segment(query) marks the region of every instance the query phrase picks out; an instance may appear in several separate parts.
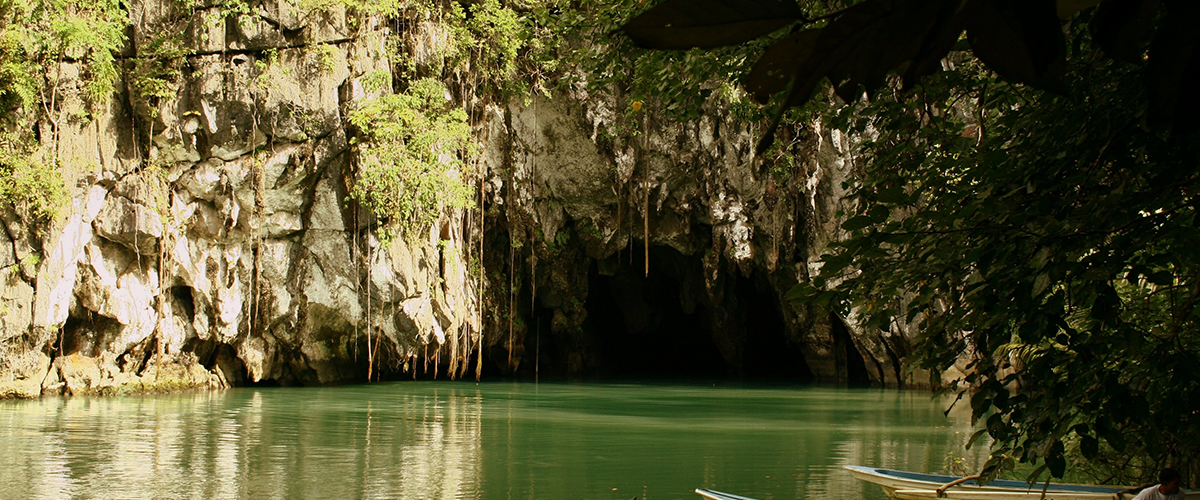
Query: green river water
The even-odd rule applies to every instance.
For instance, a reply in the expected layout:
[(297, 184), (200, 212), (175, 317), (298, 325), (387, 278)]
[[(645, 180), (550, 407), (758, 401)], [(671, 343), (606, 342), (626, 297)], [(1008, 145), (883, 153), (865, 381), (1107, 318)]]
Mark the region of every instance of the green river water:
[(216, 392), (105, 398), (46, 398), (28, 401), (0, 401), (0, 498), (161, 499), (209, 498), (382, 499), (700, 499), (691, 490), (705, 487), (763, 499), (883, 499), (880, 488), (854, 481), (841, 465), (865, 464), (927, 472), (943, 471), (948, 454), (981, 464), (983, 449), (962, 450), (971, 429), (966, 412), (942, 413), (950, 400), (912, 391), (709, 384), (487, 383), (434, 381), (389, 383), (327, 388), (247, 388)]

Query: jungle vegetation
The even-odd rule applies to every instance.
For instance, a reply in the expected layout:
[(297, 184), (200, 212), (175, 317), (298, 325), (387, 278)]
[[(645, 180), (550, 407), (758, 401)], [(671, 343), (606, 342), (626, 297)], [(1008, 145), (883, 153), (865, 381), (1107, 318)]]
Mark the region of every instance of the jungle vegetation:
[[(982, 427), (971, 442), (991, 445), (991, 455), (980, 471), (987, 479), (1018, 468), (1032, 481), (1083, 473), (1100, 482), (1140, 483), (1168, 464), (1183, 469), (1194, 485), (1200, 477), (1200, 315), (1200, 235), (1197, 231), (1200, 143), (1192, 116), (1200, 102), (1191, 90), (1200, 75), (1200, 33), (1189, 27), (1200, 6), (1186, 1), (1125, 0), (1040, 2), (1019, 0), (811, 2), (760, 0), (686, 2), (667, 0), (624, 25), (624, 30), (646, 48), (679, 49), (772, 40), (745, 78), (746, 88), (779, 111), (800, 106), (811, 118), (857, 134), (860, 173), (850, 186), (853, 210), (842, 227), (846, 237), (824, 255), (820, 273), (791, 292), (795, 300), (825, 306), (867, 328), (887, 333), (916, 332), (912, 356), (935, 375), (958, 364), (968, 375), (952, 387)], [(760, 151), (773, 141), (768, 130)]]
[[(794, 153), (771, 133), (780, 126), (802, 131), (815, 120), (854, 133), (859, 161), (843, 240), (828, 251), (819, 274), (793, 292), (794, 299), (824, 306), (880, 332), (916, 331), (913, 359), (935, 374), (957, 364), (970, 368), (958, 394), (984, 428), (976, 437), (991, 443), (992, 457), (982, 468), (988, 478), (1021, 467), (1035, 480), (1084, 470), (1100, 481), (1140, 482), (1166, 463), (1182, 467), (1195, 487), (1200, 478), (1200, 235), (1196, 228), (1199, 143), (1195, 119), (1200, 102), (1193, 89), (1200, 76), (1200, 30), (1192, 29), (1200, 4), (1191, 0), (792, 0), (482, 0), (301, 0), (308, 10), (341, 5), (357, 15), (387, 17), (399, 28), (430, 19), (446, 25), (451, 35), (436, 64), (419, 67), (401, 42), (392, 46), (399, 67), (375, 79), (385, 90), (353, 112), (361, 161), (353, 196), (399, 234), (423, 229), (437, 211), (470, 206), (465, 190), (476, 151), (465, 137), (486, 102), (560, 92), (614, 97), (623, 104), (609, 141), (640, 133), (647, 122), (695, 118), (714, 100), (762, 130), (761, 152), (784, 159)], [(143, 106), (173, 95), (187, 48), (163, 39), (123, 66), (116, 56), (126, 44), (127, 4), (113, 0), (0, 0), (0, 198), (31, 225), (54, 219), (67, 198), (52, 145), (59, 120), (88, 120), (87, 111), (67, 116), (62, 97), (69, 83), (90, 107), (104, 105), (122, 83)], [(253, 14), (249, 0), (213, 1), (231, 21)], [(63, 63), (79, 64), (81, 80), (66, 82), (59, 70)], [(405, 204), (383, 193), (405, 193)]]

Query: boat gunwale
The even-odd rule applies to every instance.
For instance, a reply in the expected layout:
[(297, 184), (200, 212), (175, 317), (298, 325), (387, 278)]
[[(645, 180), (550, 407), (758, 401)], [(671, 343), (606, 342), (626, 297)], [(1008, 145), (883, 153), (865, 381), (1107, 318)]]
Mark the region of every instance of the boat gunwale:
[(724, 492), (702, 488), (698, 488), (694, 490), (694, 492), (706, 498), (717, 500), (757, 500), (752, 498)]
[[(868, 478), (882, 478), (890, 482), (913, 484), (913, 487), (902, 488), (898, 487), (891, 489), (935, 489), (960, 478), (953, 476), (920, 473), (881, 468), (853, 465), (842, 466), (860, 479), (886, 487), (890, 487), (878, 481), (874, 481)], [(1009, 491), (1018, 492), (1031, 491), (1042, 492), (1042, 487), (1017, 480), (996, 480), (981, 486), (974, 480), (968, 480), (955, 487), (981, 491)], [(1067, 493), (1098, 493), (1115, 494), (1127, 488), (1119, 486), (1084, 485), (1064, 483), (1051, 483), (1045, 491)]]
[[(906, 499), (917, 499), (921, 500), (942, 498), (952, 500), (991, 500), (997, 498), (1010, 500), (1027, 499), (1035, 500), (1044, 498), (1052, 500), (1113, 500), (1116, 494), (1099, 492), (1075, 492), (1053, 491), (1042, 492), (1041, 490), (1021, 491), (987, 491), (976, 489), (967, 490), (949, 491), (939, 495), (937, 490), (925, 489), (898, 489), (893, 492), (895, 498)], [(1133, 498), (1132, 494), (1127, 493), (1121, 496), (1126, 499)]]

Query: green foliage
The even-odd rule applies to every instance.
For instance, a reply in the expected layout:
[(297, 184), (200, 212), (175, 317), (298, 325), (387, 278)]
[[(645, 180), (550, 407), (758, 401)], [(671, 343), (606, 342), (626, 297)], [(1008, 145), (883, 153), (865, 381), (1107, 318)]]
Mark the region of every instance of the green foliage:
[(140, 48), (140, 54), (134, 61), (134, 69), (131, 74), (130, 89), (137, 100), (144, 101), (149, 107), (152, 115), (157, 113), (157, 106), (160, 101), (176, 97), (181, 81), (181, 69), (187, 49), (182, 44), (178, 33), (163, 33), (146, 41)]
[(113, 54), (123, 45), (126, 13), (117, 0), (52, 0), (33, 2), (6, 0), (0, 3), (0, 18), (4, 24), (0, 33), (0, 102), (6, 111), (21, 108), (29, 109), (37, 104), (39, 94), (52, 91), (59, 82), (45, 81), (33, 75), (45, 75), (47, 80), (58, 72), (47, 70), (64, 60), (84, 60), (86, 96), (93, 102), (104, 102), (112, 92), (118, 73)]
[[(884, 86), (889, 72), (901, 75), (906, 87), (919, 78), (942, 70), (942, 59), (961, 41), (969, 45), (974, 55), (1008, 81), (1058, 93), (1067, 91), (1063, 83), (1066, 49), (1061, 20), (1101, 1), (1022, 2), (1007, 0), (863, 0), (856, 2), (808, 2), (836, 4), (838, 10), (822, 16), (807, 15), (795, 2), (772, 0), (665, 0), (622, 25), (622, 31), (643, 47), (662, 49), (712, 48), (747, 43), (788, 26), (792, 27), (764, 50), (746, 79), (746, 86), (762, 104), (783, 93), (782, 108), (807, 104), (825, 80), (844, 101), (851, 102)], [(1146, 76), (1155, 92), (1150, 92), (1148, 122), (1183, 133), (1199, 128), (1188, 118), (1200, 110), (1200, 100), (1181, 90), (1193, 84), (1194, 74), (1189, 68), (1200, 62), (1193, 50), (1195, 39), (1191, 20), (1200, 15), (1200, 5), (1195, 2), (1167, 2), (1108, 0), (1096, 10), (1092, 32), (1104, 53), (1137, 63), (1145, 52), (1143, 43), (1153, 35)], [(756, 150), (762, 152), (769, 148), (776, 124), (773, 120)], [(1154, 19), (1160, 16), (1165, 20), (1154, 27)]]
[(340, 5), (351, 9), (352, 13), (357, 13), (361, 15), (373, 15), (387, 17), (398, 17), (406, 7), (411, 7), (416, 4), (423, 8), (428, 8), (432, 3), (428, 0), (305, 0), (299, 0), (299, 8), (309, 12), (326, 10), (336, 5)]
[(41, 255), (37, 253), (30, 253), (23, 256), (17, 264), (18, 267), (22, 272), (28, 276), (34, 276), (37, 272), (37, 268), (41, 261)]
[(502, 6), (498, 0), (484, 0), (469, 7), (469, 15), (465, 20), (465, 31), (463, 38), (469, 41), (468, 52), (474, 55), (472, 59), (474, 66), (485, 75), (484, 81), (496, 87), (496, 90), (506, 94), (522, 94), (528, 91), (516, 73), (519, 51), (525, 48), (530, 32), (524, 21), (513, 9)]
[(431, 226), (444, 210), (467, 208), (472, 205), (472, 192), (464, 182), (464, 160), (475, 154), (464, 110), (450, 106), (445, 86), (436, 79), (421, 79), (411, 83), (407, 92), (385, 96), (365, 102), (350, 115), (350, 122), (360, 130), (358, 173), (352, 192), (353, 197), (382, 220), (388, 232), (414, 237)]
[[(119, 75), (113, 54), (122, 47), (127, 14), (117, 0), (46, 0), (40, 1), (0, 0), (0, 115), (4, 116), (0, 141), (0, 198), (10, 203), (27, 222), (40, 226), (55, 218), (68, 199), (66, 190), (54, 159), (39, 158), (35, 154), (37, 146), (33, 130), (38, 127), (40, 119), (47, 119), (57, 125), (61, 112), (62, 94), (77, 86), (82, 88), (84, 100), (93, 105), (108, 101)], [(61, 65), (80, 62), (80, 81), (59, 81)], [(78, 118), (73, 113), (65, 118)]]
[(330, 44), (318, 44), (314, 49), (316, 52), (319, 66), (322, 71), (332, 71), (334, 68), (334, 55), (336, 51), (335, 47)]
[[(553, 26), (562, 38), (546, 46), (547, 57), (560, 61), (560, 68), (566, 72), (559, 85), (582, 87), (591, 93), (606, 94), (614, 90), (628, 92), (628, 105), (636, 101), (646, 104), (645, 113), (658, 120), (676, 120), (697, 119), (702, 113), (702, 107), (714, 94), (740, 118), (747, 121), (761, 121), (768, 115), (739, 90), (739, 78), (753, 65), (753, 56), (770, 43), (770, 38), (749, 44), (712, 50), (656, 51), (637, 48), (628, 37), (611, 35), (626, 21), (645, 8), (645, 3), (637, 0), (592, 0), (576, 2), (553, 1), (531, 12), (540, 25)], [(627, 113), (627, 120), (641, 120), (641, 115)]]
[(915, 347), (920, 364), (938, 374), (967, 352), (974, 359), (965, 381), (973, 414), (993, 441), (992, 457), (982, 468), (988, 478), (1023, 463), (1037, 466), (1029, 474), (1063, 477), (1070, 463), (1119, 474), (1100, 478), (1137, 483), (1165, 464), (1196, 463), (1200, 451), (1200, 331), (1200, 259), (1196, 209), (1200, 153), (1198, 137), (1164, 137), (1146, 128), (1144, 65), (1125, 65), (1098, 56), (1086, 31), (1076, 25), (1063, 96), (1021, 88), (994, 77), (968, 56), (951, 54), (955, 69), (926, 79), (909, 96), (887, 91), (863, 109), (846, 108), (834, 124), (876, 137), (862, 145), (865, 172), (851, 187), (855, 208), (842, 227), (850, 236), (823, 257), (823, 267), (811, 284), (799, 287), (792, 296), (856, 314), (868, 330), (892, 330), (907, 326), (920, 332)]
[(0, 199), (7, 200), (26, 221), (38, 226), (43, 225), (56, 218), (69, 199), (62, 177), (58, 169), (35, 161), (28, 146), (23, 146), (20, 141), (8, 135), (0, 137)]

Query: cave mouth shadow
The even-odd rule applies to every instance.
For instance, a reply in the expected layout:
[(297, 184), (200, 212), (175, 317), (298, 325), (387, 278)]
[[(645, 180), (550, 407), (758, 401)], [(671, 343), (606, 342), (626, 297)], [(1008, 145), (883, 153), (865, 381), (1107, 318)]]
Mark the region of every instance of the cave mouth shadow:
[[(707, 291), (703, 264), (699, 256), (687, 256), (667, 246), (652, 246), (649, 252), (650, 273), (645, 276), (643, 255), (634, 256), (633, 263), (617, 263), (615, 259), (591, 263), (588, 275), (587, 319), (583, 331), (599, 349), (598, 369), (592, 375), (605, 378), (679, 380), (725, 380), (732, 379), (769, 382), (808, 382), (813, 379), (799, 346), (788, 340), (786, 324), (775, 293), (762, 276), (731, 276), (722, 302), (714, 305)], [(740, 359), (730, 360), (723, 353), (717, 342), (736, 343), (740, 346)], [(715, 322), (715, 311), (725, 320)]]
[(745, 337), (743, 356), (742, 376), (747, 379), (765, 381), (812, 382), (816, 379), (807, 363), (801, 346), (788, 338), (786, 321), (781, 310), (780, 298), (761, 273), (747, 277), (737, 275), (733, 286), (739, 307), (744, 313)]

